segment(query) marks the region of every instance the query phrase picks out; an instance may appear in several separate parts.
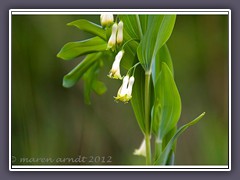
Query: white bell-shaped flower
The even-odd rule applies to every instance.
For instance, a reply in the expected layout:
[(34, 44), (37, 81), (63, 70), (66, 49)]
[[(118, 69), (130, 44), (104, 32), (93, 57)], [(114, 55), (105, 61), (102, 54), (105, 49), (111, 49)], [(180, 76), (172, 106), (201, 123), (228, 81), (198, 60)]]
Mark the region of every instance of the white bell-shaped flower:
[(134, 77), (132, 76), (130, 79), (128, 75), (126, 75), (123, 79), (123, 83), (119, 90), (117, 94), (117, 97), (115, 97), (116, 102), (117, 101), (121, 101), (125, 103), (127, 103), (132, 97), (131, 92), (132, 94), (132, 89), (134, 81)]
[(108, 26), (112, 24), (114, 20), (113, 14), (108, 14), (104, 13), (106, 14), (101, 14), (100, 17), (100, 21), (101, 25), (105, 27), (106, 26)]
[(131, 76), (129, 80), (127, 91), (127, 95), (130, 99), (132, 96), (132, 90), (135, 78), (132, 76)]
[(120, 63), (124, 53), (124, 50), (121, 50), (121, 52), (120, 50), (116, 56), (111, 69), (108, 76), (111, 78), (116, 79), (122, 79), (120, 72)]
[(129, 76), (127, 75), (123, 78), (123, 82), (121, 86), (118, 91), (117, 96), (116, 98), (115, 96), (115, 100), (118, 100), (126, 102), (124, 101), (126, 97), (128, 91), (127, 90), (129, 80)]
[(112, 33), (108, 41), (107, 49), (110, 49), (115, 47), (116, 43), (116, 36), (118, 27), (117, 23), (114, 23), (112, 27)]
[(123, 41), (123, 23), (121, 20), (118, 24), (117, 37), (117, 44), (121, 44)]
[(136, 155), (142, 156), (146, 157), (146, 144), (145, 139), (144, 139), (141, 144), (139, 148), (140, 149), (135, 149), (135, 150), (133, 154)]

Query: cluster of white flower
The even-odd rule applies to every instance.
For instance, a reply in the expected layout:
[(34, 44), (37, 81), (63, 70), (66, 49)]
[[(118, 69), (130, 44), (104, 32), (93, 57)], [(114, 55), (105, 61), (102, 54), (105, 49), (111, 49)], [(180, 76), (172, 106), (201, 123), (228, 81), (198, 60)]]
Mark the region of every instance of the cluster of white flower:
[[(132, 89), (134, 82), (134, 76), (129, 77), (128, 73), (123, 79), (120, 72), (120, 63), (122, 58), (124, 54), (124, 50), (123, 49), (118, 52), (112, 65), (112, 67), (108, 75), (110, 78), (123, 80), (123, 82), (117, 93), (117, 97), (114, 97), (116, 101), (121, 101), (125, 103), (127, 103), (132, 97)], [(108, 27), (112, 25), (111, 30), (111, 35), (108, 41), (107, 50), (110, 49), (115, 50), (117, 45), (118, 46), (122, 46), (121, 45), (123, 41), (123, 22), (121, 21), (113, 23), (114, 19), (114, 18), (112, 14), (101, 14), (100, 19), (101, 25), (104, 27)]]
[[(116, 101), (121, 101), (125, 103), (127, 103), (132, 97), (132, 90), (135, 79), (134, 76), (129, 77), (128, 73), (123, 79), (120, 72), (120, 63), (122, 58), (124, 54), (125, 53), (123, 49), (118, 52), (112, 65), (112, 67), (110, 71), (108, 76), (111, 78), (116, 79), (120, 79), (122, 80), (122, 84), (118, 91), (117, 96), (118, 97), (114, 97)], [(114, 18), (112, 14), (102, 14), (100, 18), (101, 24), (103, 27), (112, 25), (111, 30), (112, 30), (111, 35), (108, 41), (108, 44), (107, 49), (110, 49), (115, 50), (116, 46), (120, 46), (122, 44), (123, 40), (123, 23), (121, 20), (119, 23), (113, 22)], [(146, 145), (145, 138), (142, 142), (140, 147), (134, 151), (134, 155), (146, 156)], [(136, 66), (135, 64), (134, 69)]]
[(116, 23), (113, 24), (112, 28), (112, 32), (110, 37), (108, 41), (108, 44), (107, 49), (112, 49), (114, 50), (116, 46), (117, 45), (121, 45), (123, 41), (123, 23), (121, 20), (118, 24)]

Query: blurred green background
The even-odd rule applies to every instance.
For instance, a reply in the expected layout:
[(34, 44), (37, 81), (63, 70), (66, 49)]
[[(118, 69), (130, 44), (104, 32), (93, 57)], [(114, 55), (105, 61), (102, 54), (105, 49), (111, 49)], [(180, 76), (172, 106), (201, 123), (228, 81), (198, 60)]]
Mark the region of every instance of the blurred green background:
[[(130, 104), (115, 103), (113, 98), (116, 94), (121, 82), (112, 80), (107, 77), (110, 66), (104, 67), (100, 73), (99, 79), (105, 82), (108, 88), (107, 93), (101, 96), (93, 94), (91, 106), (84, 104), (83, 93), (83, 83), (82, 79), (75, 87), (68, 89), (62, 87), (62, 78), (66, 74), (81, 61), (82, 57), (68, 62), (57, 58), (56, 55), (64, 44), (68, 42), (81, 40), (92, 36), (73, 27), (69, 27), (65, 24), (78, 19), (85, 18), (99, 24), (99, 16), (59, 15), (12, 15), (12, 22), (12, 155), (17, 158), (26, 157), (34, 157), (55, 158), (62, 157), (75, 158), (81, 156), (91, 156), (112, 157), (112, 164), (124, 165), (133, 164), (145, 164), (145, 158), (132, 155), (134, 149), (138, 148), (143, 138), (134, 115)], [(228, 165), (228, 159), (228, 25), (228, 17), (224, 15), (178, 15), (173, 33), (167, 44), (171, 53), (175, 70), (175, 78), (182, 100), (182, 113), (178, 126), (183, 125), (205, 111), (206, 115), (198, 124), (188, 129), (178, 140), (176, 158), (176, 165)], [(14, 164), (21, 164), (17, 160)]]

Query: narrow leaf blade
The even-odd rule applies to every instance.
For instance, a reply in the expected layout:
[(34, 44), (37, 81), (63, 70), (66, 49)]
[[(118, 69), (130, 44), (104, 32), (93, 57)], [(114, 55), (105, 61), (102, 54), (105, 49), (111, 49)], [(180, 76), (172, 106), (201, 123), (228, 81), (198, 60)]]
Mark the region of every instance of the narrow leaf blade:
[(154, 163), (156, 166), (156, 164), (165, 165), (168, 159), (168, 156), (172, 148), (172, 147), (179, 136), (189, 127), (197, 123), (198, 121), (202, 119), (205, 114), (205, 112), (204, 112), (192, 121), (187, 124), (186, 124), (179, 128), (177, 132), (175, 134), (171, 139), (161, 155)]
[(156, 118), (154, 118), (153, 123), (153, 131), (157, 136), (160, 140), (163, 140), (164, 136), (176, 125), (180, 117), (181, 111), (181, 99), (176, 85), (171, 72), (166, 63), (162, 63), (162, 69), (156, 82), (155, 89), (155, 101), (154, 106), (155, 106), (154, 110), (158, 112), (154, 112)]
[(84, 83), (84, 100), (86, 104), (90, 105), (91, 103), (91, 99), (92, 85), (96, 78), (96, 72), (98, 71), (99, 67), (99, 61), (95, 61), (93, 65), (92, 64), (90, 68), (88, 68), (88, 70), (84, 73), (83, 77)]
[(166, 44), (164, 44), (160, 49), (156, 55), (156, 57), (153, 61), (152, 70), (152, 75), (154, 84), (155, 84), (158, 76), (160, 74), (162, 62), (165, 62), (169, 68), (173, 75), (174, 75), (173, 65), (171, 55), (169, 50)]
[(138, 57), (143, 66), (146, 71), (149, 71), (151, 67), (153, 59), (154, 59), (159, 49), (164, 45), (171, 35), (173, 28), (175, 23), (176, 15), (164, 15), (166, 16), (160, 15), (156, 15), (152, 16), (149, 16), (148, 25), (149, 26), (140, 43), (137, 51)]
[(74, 42), (70, 42), (64, 45), (63, 47), (57, 55), (57, 57), (61, 58), (64, 60), (70, 60), (79, 56), (87, 54), (94, 52), (101, 51), (105, 51), (107, 47), (107, 43), (102, 38), (98, 37), (96, 37), (82, 41)]
[(145, 114), (145, 106), (144, 101), (145, 91), (144, 86), (145, 88), (145, 74), (143, 68), (140, 66), (139, 65), (136, 69), (135, 74), (135, 82), (133, 87), (131, 104), (133, 109), (138, 123), (143, 133), (145, 132), (145, 120), (144, 122)]
[(87, 70), (98, 60), (102, 53), (100, 51), (99, 53), (95, 53), (87, 55), (84, 60), (79, 63), (73, 70), (66, 75), (64, 77), (63, 82), (63, 86), (67, 88), (69, 88), (76, 84), (78, 81)]
[(96, 35), (100, 37), (105, 40), (106, 40), (106, 31), (100, 26), (94, 23), (84, 19), (81, 19), (74, 21), (67, 24), (69, 26), (74, 26), (81, 30), (86, 31), (84, 32), (88, 32), (94, 35)]

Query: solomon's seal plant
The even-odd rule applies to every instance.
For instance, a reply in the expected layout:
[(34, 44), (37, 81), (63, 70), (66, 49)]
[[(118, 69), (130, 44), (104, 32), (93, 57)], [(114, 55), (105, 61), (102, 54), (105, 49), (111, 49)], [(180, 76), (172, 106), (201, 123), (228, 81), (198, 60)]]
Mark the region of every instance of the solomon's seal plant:
[[(174, 71), (170, 52), (166, 43), (170, 37), (174, 27), (176, 15), (115, 15), (115, 17), (111, 14), (101, 14), (100, 19), (100, 25), (96, 24), (85, 19), (76, 20), (67, 25), (74, 26), (95, 36), (82, 41), (70, 42), (64, 45), (57, 56), (64, 60), (70, 60), (85, 55), (85, 58), (70, 72), (64, 76), (63, 82), (63, 86), (67, 88), (71, 87), (77, 83), (81, 77), (84, 81), (84, 95), (86, 103), (90, 104), (90, 95), (93, 90), (98, 94), (103, 94), (106, 90), (105, 84), (97, 79), (99, 69), (104, 65), (104, 61), (108, 60), (112, 60), (112, 67), (109, 71), (108, 77), (122, 81), (122, 84), (114, 97), (115, 101), (126, 103), (131, 102), (137, 121), (144, 137), (140, 147), (133, 152), (134, 155), (145, 156), (147, 165), (163, 165), (174, 164), (174, 158), (176, 142), (177, 138), (190, 126), (198, 122), (204, 115), (203, 113), (195, 119), (182, 127), (177, 128), (177, 123), (179, 120), (181, 112), (181, 100), (174, 78)], [(127, 73), (121, 75), (121, 69), (125, 69)]]

